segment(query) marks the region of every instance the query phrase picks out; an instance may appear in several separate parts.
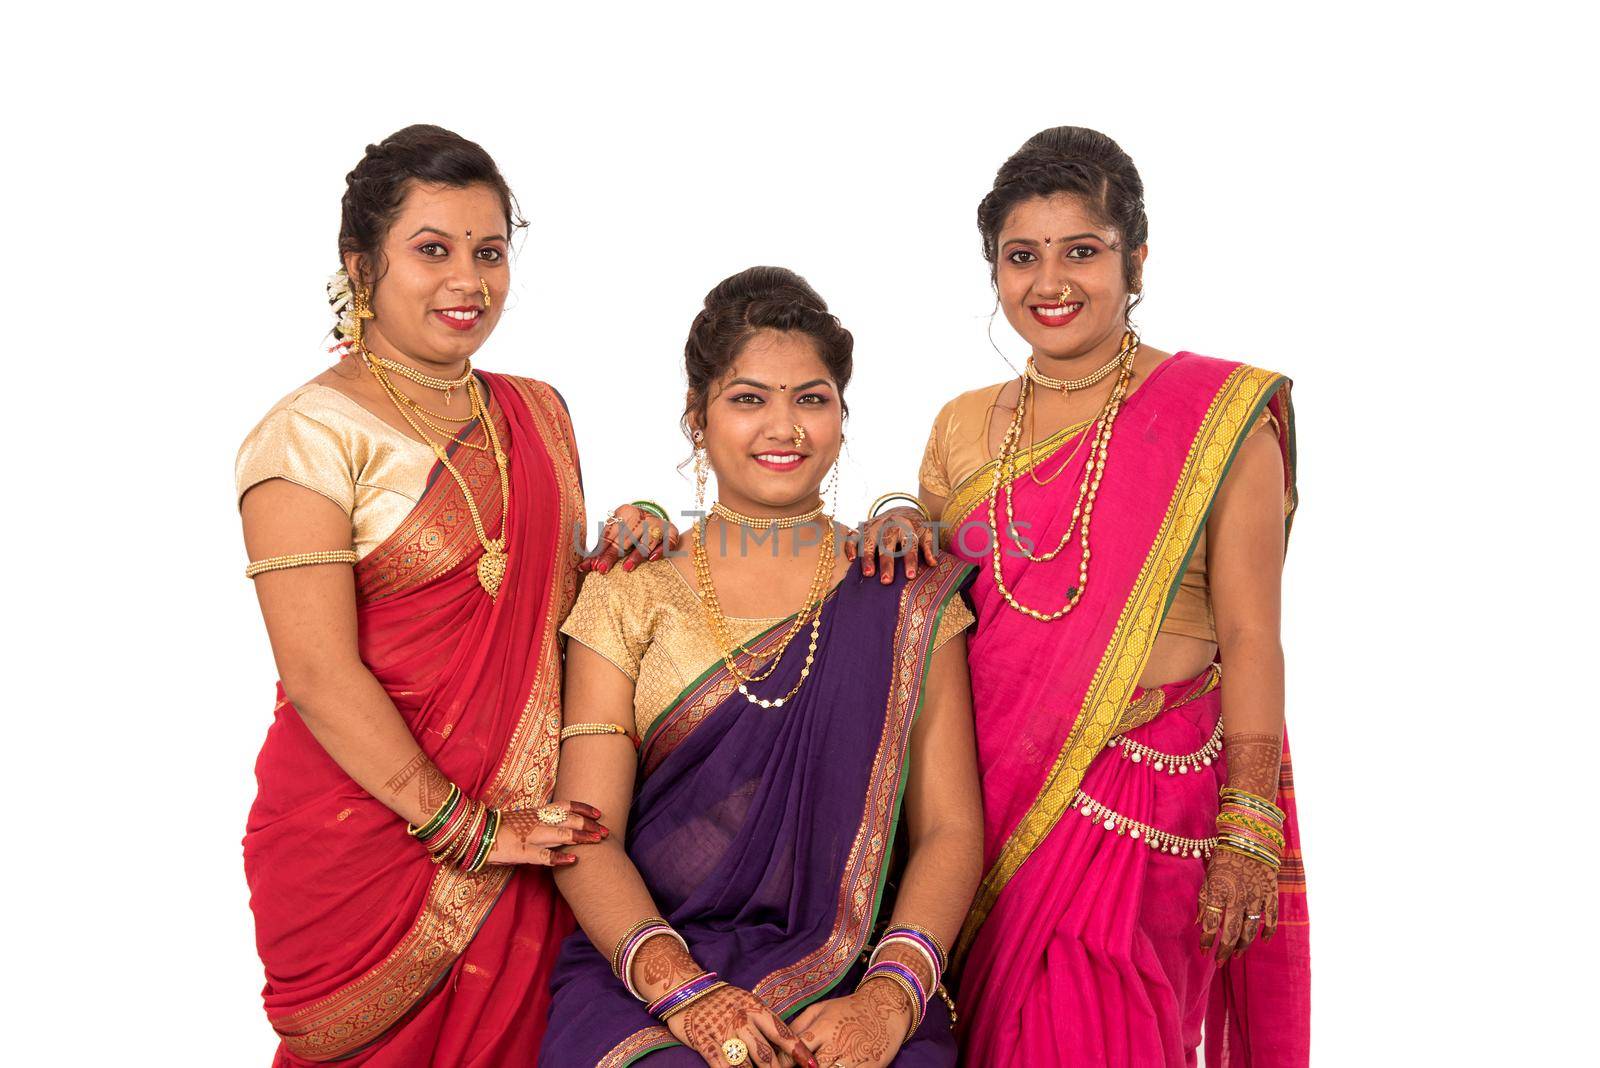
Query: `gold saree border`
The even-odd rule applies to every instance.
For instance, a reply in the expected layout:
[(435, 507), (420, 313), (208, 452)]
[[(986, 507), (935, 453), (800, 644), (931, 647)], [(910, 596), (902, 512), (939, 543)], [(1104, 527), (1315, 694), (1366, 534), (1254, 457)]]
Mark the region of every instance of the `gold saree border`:
[(1175, 581), (1179, 579), (1226, 472), (1261, 408), (1287, 383), (1281, 375), (1242, 364), (1231, 372), (1214, 396), (1189, 449), (1164, 518), (1089, 685), (1081, 709), (1035, 800), (1011, 833), (979, 888), (952, 957), (960, 962), (1007, 884), (1058, 823), (1093, 760), (1098, 757), (1122, 716), (1152, 648)]
[[(412, 926), (384, 961), (334, 994), (272, 1022), (286, 1049), (302, 1059), (321, 1062), (343, 1058), (381, 1037), (439, 981), (466, 948), (514, 874), (512, 867), (494, 867), (475, 875), (442, 866), (435, 872), (423, 905)], [(553, 787), (559, 742), (561, 664), (558, 627), (576, 596), (576, 552), (563, 552), (574, 524), (583, 523), (583, 504), (574, 451), (569, 447), (564, 410), (545, 384), (503, 375), (527, 405), (551, 461), (558, 493), (559, 539), (545, 588), (560, 592), (549, 597), (544, 623), (544, 638), (532, 684), (500, 765), (481, 799), (495, 807), (509, 808), (541, 803)]]
[[(993, 489), (993, 472), (998, 460), (992, 458), (959, 483), (940, 514), (941, 527), (939, 533), (941, 545), (947, 549), (953, 544), (957, 523), (972, 512), (976, 506), (990, 495)], [(1057, 449), (1089, 428), (1095, 420), (1089, 420), (1063, 429), (1017, 454), (1016, 471), (1012, 478), (1005, 480), (1008, 485), (1017, 478), (1029, 473), (1055, 453)]]
[[(419, 587), (474, 559), (481, 548), (461, 489), (437, 461), (430, 472), (430, 484), (421, 502), (407, 515), (398, 528), (356, 566), (357, 594), (362, 601), (369, 603)], [(489, 499), (494, 502), (483, 517), (487, 529), (496, 529), (503, 502), (499, 501), (498, 472), (490, 453), (457, 446), (450, 455), (479, 500)], [(507, 433), (506, 418), (491, 394), (490, 414), (503, 441)], [(475, 424), (464, 441), (475, 445), (485, 437), (481, 424)], [(437, 495), (434, 503), (428, 504), (428, 497)]]
[[(921, 708), (925, 678), (933, 651), (932, 644), (943, 610), (974, 567), (948, 554), (901, 589), (886, 714), (862, 810), (862, 818), (845, 862), (833, 928), (820, 945), (792, 965), (774, 971), (755, 984), (752, 992), (781, 1014), (798, 1008), (827, 992), (861, 954), (881, 900), (886, 864), (898, 823), (911, 735)], [(657, 1024), (630, 1034), (597, 1063), (597, 1068), (623, 1068), (636, 1058), (677, 1041), (668, 1029)]]

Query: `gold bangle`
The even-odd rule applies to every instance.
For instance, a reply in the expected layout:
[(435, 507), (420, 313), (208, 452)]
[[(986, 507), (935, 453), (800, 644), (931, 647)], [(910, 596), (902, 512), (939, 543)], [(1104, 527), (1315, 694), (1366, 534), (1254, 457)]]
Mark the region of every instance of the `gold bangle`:
[(905, 500), (926, 520), (931, 520), (931, 516), (918, 497), (914, 495), (896, 491), (882, 495), (873, 502), (869, 509), (869, 519), (877, 519), (880, 506), (887, 502), (895, 500)]
[(885, 970), (867, 977), (858, 988), (875, 979), (884, 979), (893, 982), (905, 992), (912, 1006), (912, 1021), (906, 1036), (907, 1041), (919, 1029), (926, 1011), (926, 1006), (920, 1003), (919, 994), (908, 979), (896, 972)]
[(250, 580), (265, 572), (317, 565), (338, 563), (355, 564), (358, 559), (355, 550), (344, 550), (322, 551), (282, 555), (264, 559), (250, 563), (245, 570), (245, 577)]

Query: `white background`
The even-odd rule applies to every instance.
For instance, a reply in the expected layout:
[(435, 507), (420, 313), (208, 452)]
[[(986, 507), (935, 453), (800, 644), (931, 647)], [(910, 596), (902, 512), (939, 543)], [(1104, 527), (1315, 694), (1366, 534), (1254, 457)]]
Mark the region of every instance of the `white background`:
[[(572, 405), (593, 515), (642, 494), (684, 507), (691, 487), (678, 476), (682, 338), (705, 289), (745, 265), (776, 262), (800, 270), (827, 297), (858, 339), (844, 515), (890, 488), (911, 488), (930, 420), (944, 399), (1011, 373), (985, 337), (992, 304), (973, 214), (1001, 161), (1037, 129), (1071, 122), (1108, 131), (1134, 156), (1146, 181), (1152, 240), (1142, 321), (1149, 344), (1248, 360), (1296, 379), (1303, 503), (1289, 554), (1286, 617), (1290, 707), (1313, 915), (1318, 1064), (1564, 1064), (1590, 1014), (1578, 998), (1592, 961), (1594, 736), (1592, 532), (1594, 377), (1594, 198), (1592, 27), (1540, 4), (1474, 5), (1073, 5), (588, 5), (584, 15), (479, 3), (70, 7), (8, 23), (4, 71), (8, 405), (14, 496), (7, 509), (6, 1014), (0, 1045), (9, 1064), (265, 1064), (272, 1054), (238, 848), (275, 678), (240, 543), (231, 479), (236, 444), (273, 401), (320, 369), (343, 178), (367, 143), (413, 121), (439, 122), (492, 151), (533, 223), (514, 265), (514, 297), (478, 365), (550, 380)], [(1027, 352), (997, 317), (994, 340), (1016, 364)]]

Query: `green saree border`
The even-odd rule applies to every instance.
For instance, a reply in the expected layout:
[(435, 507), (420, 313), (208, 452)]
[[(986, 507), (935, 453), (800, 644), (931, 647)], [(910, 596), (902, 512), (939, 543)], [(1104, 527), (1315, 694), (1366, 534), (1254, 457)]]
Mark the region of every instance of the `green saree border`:
[[(865, 863), (876, 863), (870, 904), (857, 930), (845, 931), (848, 903), (842, 903), (835, 928), (820, 947), (789, 968), (773, 972), (755, 984), (754, 992), (788, 1019), (835, 989), (859, 954), (880, 912), (888, 874), (888, 855), (898, 829), (909, 772), (909, 749), (911, 736), (925, 701), (926, 678), (934, 652), (934, 640), (945, 612), (975, 567), (947, 554), (919, 580), (902, 588), (893, 666), (888, 702), (908, 699), (896, 692), (901, 688), (900, 662), (906, 651), (902, 645), (914, 642), (921, 648), (915, 664), (916, 686), (910, 713), (892, 756), (896, 763), (892, 808), (874, 861), (857, 859), (864, 843), (872, 849), (872, 790), (864, 800), (867, 809), (845, 868), (847, 877), (840, 891), (845, 894), (850, 871)], [(664, 1026), (654, 1025), (630, 1034), (600, 1061), (596, 1068), (627, 1068), (645, 1055), (680, 1044)], [(932, 587), (937, 601), (925, 628), (917, 635), (906, 637), (907, 611), (916, 612), (915, 595)], [(790, 981), (804, 992), (790, 1000), (782, 993), (784, 973), (801, 972)], [(821, 965), (823, 978), (814, 978), (818, 966), (810, 961), (831, 960), (838, 963)], [(828, 948), (842, 937), (850, 938), (847, 953), (842, 947)], [(882, 762), (889, 739), (880, 742), (878, 764)], [(702, 681), (726, 666), (716, 665), (701, 677)]]

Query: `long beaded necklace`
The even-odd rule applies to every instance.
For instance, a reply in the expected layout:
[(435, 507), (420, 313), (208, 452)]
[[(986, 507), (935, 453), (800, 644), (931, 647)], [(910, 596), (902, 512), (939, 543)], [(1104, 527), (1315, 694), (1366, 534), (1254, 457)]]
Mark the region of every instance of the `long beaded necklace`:
[[(1086, 590), (1091, 552), (1089, 534), (1093, 507), (1103, 475), (1114, 423), (1126, 393), (1138, 344), (1137, 336), (1130, 331), (1126, 332), (1117, 362), (1121, 368), (1115, 385), (1094, 426), (1082, 483), (1068, 526), (1055, 548), (1041, 555), (1035, 554), (1019, 539), (1015, 527), (1012, 481), (1015, 477), (1016, 458), (1031, 380), (1024, 382), (1019, 394), (1018, 408), (1002, 442), (988, 503), (988, 513), (992, 550), (992, 572), (998, 589), (1010, 607), (1043, 623), (1060, 619), (1076, 607)], [(997, 504), (1002, 491), (1006, 497), (1007, 535), (1028, 560), (1044, 563), (1054, 559), (1068, 544), (1075, 529), (1078, 533), (1081, 550), (1078, 584), (1069, 588), (1067, 603), (1050, 614), (1021, 604), (1005, 584), (1002, 571), (1001, 529), (998, 523)]]
[[(718, 642), (724, 663), (731, 675), (738, 680), (738, 691), (750, 703), (765, 708), (781, 707), (796, 695), (807, 679), (814, 663), (819, 634), (823, 603), (835, 563), (835, 529), (831, 517), (826, 519), (826, 530), (819, 554), (817, 567), (804, 605), (770, 656), (769, 664), (763, 671), (747, 672), (738, 665), (734, 656), (740, 652), (754, 656), (748, 648), (734, 640), (718, 599), (706, 551), (704, 533), (705, 519), (696, 523), (692, 531), (693, 557), (699, 592)], [(798, 681), (786, 694), (777, 698), (759, 698), (749, 691), (748, 684), (763, 681), (773, 674), (788, 647), (810, 618), (809, 648)]]
[[(366, 364), (402, 416), (423, 441), (432, 447), (437, 458), (456, 482), (464, 498), (476, 534), (483, 548), (476, 570), (480, 585), (493, 598), (504, 580), (508, 557), (505, 551), (509, 513), (509, 482), (507, 457), (501, 445), (493, 421), (474, 388), (468, 392), (473, 414), (481, 420), (498, 469), (502, 498), (501, 530), (499, 536), (491, 539), (487, 534), (478, 505), (465, 478), (451, 461), (443, 445), (429, 438), (422, 423), (412, 414), (407, 398), (387, 377), (387, 368), (405, 366), (375, 356), (358, 344), (358, 349)], [(458, 388), (465, 383), (465, 378), (451, 385), (449, 380), (439, 379), (417, 372), (403, 376), (425, 385), (420, 378)], [(443, 386), (427, 385), (437, 389)], [(455, 435), (443, 434), (449, 439)]]

